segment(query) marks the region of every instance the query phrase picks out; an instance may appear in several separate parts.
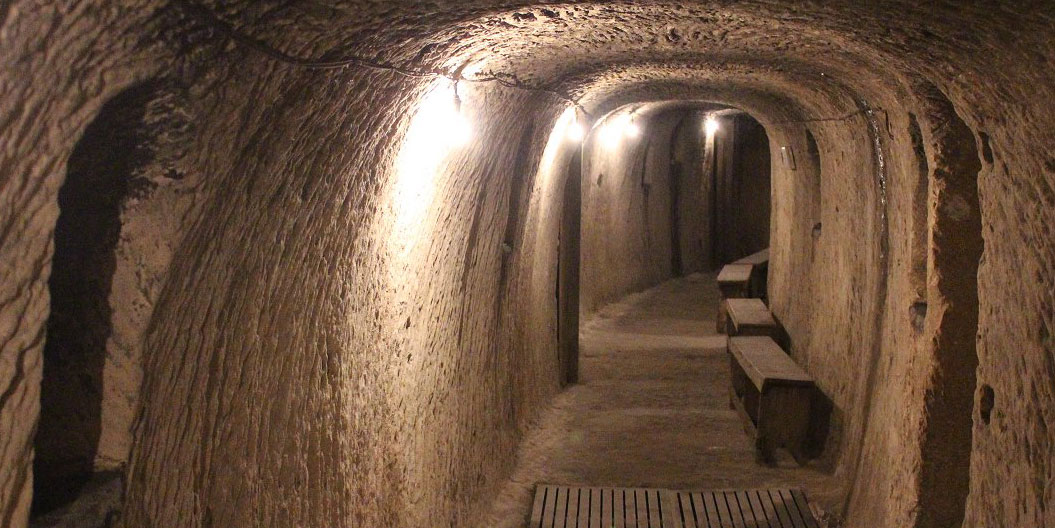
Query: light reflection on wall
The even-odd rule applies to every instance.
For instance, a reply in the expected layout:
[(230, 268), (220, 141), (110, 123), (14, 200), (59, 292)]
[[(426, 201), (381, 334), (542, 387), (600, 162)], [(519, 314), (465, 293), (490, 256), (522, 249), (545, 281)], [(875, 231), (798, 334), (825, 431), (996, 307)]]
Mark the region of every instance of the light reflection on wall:
[(392, 203), (395, 214), (395, 229), (393, 235), (399, 240), (400, 252), (404, 257), (413, 247), (414, 243), (421, 234), (434, 198), (438, 178), (443, 171), (450, 154), (469, 142), (471, 134), (471, 127), (457, 103), (453, 85), (447, 80), (436, 84), (422, 99), (410, 124), (396, 163), (397, 177), (393, 191)]
[(582, 140), (584, 133), (583, 126), (579, 121), (574, 107), (568, 107), (557, 120), (550, 134), (539, 165), (541, 171), (554, 171), (557, 157), (568, 148), (567, 143), (575, 144)]
[(599, 138), (603, 146), (610, 150), (614, 149), (620, 146), (623, 138), (636, 139), (641, 135), (642, 131), (641, 127), (637, 122), (633, 112), (621, 113), (612, 113), (605, 118), (599, 130)]
[(716, 117), (712, 116), (708, 116), (705, 121), (704, 127), (706, 134), (708, 137), (712, 136), (719, 130), (720, 126), (719, 122)]

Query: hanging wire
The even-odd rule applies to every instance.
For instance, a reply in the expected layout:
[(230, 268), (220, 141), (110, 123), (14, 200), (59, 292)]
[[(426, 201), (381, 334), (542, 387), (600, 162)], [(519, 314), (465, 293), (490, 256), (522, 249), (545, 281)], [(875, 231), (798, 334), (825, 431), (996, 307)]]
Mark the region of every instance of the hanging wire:
[(506, 87), (527, 91), (545, 93), (572, 104), (589, 117), (589, 112), (572, 96), (541, 85), (532, 85), (520, 80), (514, 73), (490, 72), (481, 76), (466, 77), (461, 74), (467, 64), (462, 65), (454, 73), (436, 68), (412, 67), (353, 55), (331, 60), (303, 58), (288, 54), (237, 30), (230, 24), (220, 18), (209, 9), (190, 0), (174, 0), (176, 4), (189, 14), (211, 27), (226, 37), (243, 46), (280, 62), (307, 69), (342, 69), (355, 66), (393, 72), (410, 78), (445, 78), (454, 83), (455, 95), (457, 99), (457, 84), (462, 81), (478, 83), (493, 82)]
[[(235, 42), (280, 62), (307, 69), (341, 69), (355, 66), (393, 72), (410, 78), (445, 78), (453, 83), (456, 102), (461, 103), (457, 92), (458, 82), (485, 83), (492, 82), (509, 88), (547, 94), (571, 104), (588, 118), (593, 119), (592, 114), (575, 98), (568, 94), (542, 85), (530, 84), (520, 79), (513, 73), (491, 71), (479, 76), (465, 77), (462, 72), (469, 64), (464, 64), (453, 72), (435, 68), (412, 67), (355, 55), (330, 60), (302, 58), (284, 52), (239, 31), (207, 8), (191, 0), (173, 0), (188, 13)], [(775, 122), (775, 124), (792, 124), (839, 121), (845, 121), (866, 113), (866, 111), (857, 111), (840, 116)], [(887, 113), (882, 109), (874, 109), (875, 112)]]

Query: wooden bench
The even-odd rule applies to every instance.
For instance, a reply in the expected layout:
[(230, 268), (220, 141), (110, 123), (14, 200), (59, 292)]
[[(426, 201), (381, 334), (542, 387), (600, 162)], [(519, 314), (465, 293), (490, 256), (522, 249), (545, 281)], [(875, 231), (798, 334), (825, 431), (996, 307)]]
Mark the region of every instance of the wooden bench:
[(749, 299), (732, 298), (723, 301), (726, 314), (725, 327), (725, 333), (729, 336), (767, 336), (775, 339), (779, 338), (779, 328), (768, 308), (760, 299), (749, 298)]
[(719, 306), (716, 324), (718, 333), (724, 333), (726, 324), (726, 309), (724, 301), (730, 298), (745, 298), (750, 297), (750, 284), (753, 266), (749, 264), (735, 264), (724, 265), (717, 278), (719, 293)]
[(753, 265), (749, 264), (739, 264), (735, 263), (724, 266), (720, 272), (717, 278), (719, 290), (724, 298), (743, 298), (750, 297), (750, 282)]
[(769, 258), (769, 247), (758, 252), (735, 261), (735, 263), (758, 265), (768, 264)]
[(768, 248), (738, 260), (722, 267), (717, 279), (719, 290), (719, 303), (716, 321), (716, 330), (720, 333), (725, 332), (727, 314), (724, 300), (732, 298), (767, 298), (767, 281), (769, 254)]
[(769, 257), (769, 247), (758, 252), (738, 260), (732, 263), (738, 265), (751, 265), (751, 271), (748, 288), (749, 294), (744, 296), (765, 299), (767, 298), (767, 281)]
[(756, 454), (761, 461), (771, 465), (774, 461), (774, 451), (778, 448), (786, 448), (800, 465), (807, 462), (806, 448), (807, 436), (809, 432), (811, 398), (815, 389), (813, 379), (803, 370), (769, 337), (746, 336), (742, 337), (730, 337), (728, 345), (732, 386), (729, 399), (731, 406), (739, 411), (748, 432), (754, 437)]

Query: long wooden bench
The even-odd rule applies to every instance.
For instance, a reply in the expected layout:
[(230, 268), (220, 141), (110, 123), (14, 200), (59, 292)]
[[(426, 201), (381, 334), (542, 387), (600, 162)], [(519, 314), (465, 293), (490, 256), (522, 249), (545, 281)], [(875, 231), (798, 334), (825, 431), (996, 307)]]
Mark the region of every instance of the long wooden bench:
[(806, 464), (806, 444), (809, 428), (811, 399), (814, 389), (814, 380), (788, 356), (772, 338), (763, 336), (730, 337), (728, 345), (732, 386), (730, 394), (730, 404), (741, 413), (747, 432), (754, 436), (756, 452), (760, 460), (770, 464), (774, 462), (774, 451), (778, 448), (786, 448), (799, 464)]
[(724, 300), (724, 310), (727, 314), (725, 324), (725, 333), (729, 336), (768, 336), (776, 339), (780, 336), (778, 325), (768, 308), (760, 299), (750, 298), (734, 298)]
[(725, 331), (727, 314), (724, 300), (732, 298), (767, 298), (767, 278), (768, 270), (769, 250), (768, 248), (723, 266), (717, 278), (719, 293), (719, 304), (716, 322), (716, 329), (720, 334)]
[(753, 266), (750, 264), (737, 264), (735, 263), (724, 266), (717, 277), (718, 286), (723, 298), (745, 298), (750, 297), (750, 282)]
[(749, 264), (730, 264), (723, 267), (717, 278), (719, 293), (719, 306), (716, 323), (718, 333), (724, 333), (727, 318), (725, 300), (732, 298), (750, 298), (750, 284), (753, 266)]
[(743, 263), (757, 265), (767, 264), (769, 260), (769, 247), (753, 254), (739, 259), (734, 263)]
[(769, 247), (758, 252), (740, 259), (734, 262), (735, 265), (751, 265), (751, 273), (748, 287), (749, 295), (744, 296), (765, 299), (767, 298), (767, 281), (769, 257)]

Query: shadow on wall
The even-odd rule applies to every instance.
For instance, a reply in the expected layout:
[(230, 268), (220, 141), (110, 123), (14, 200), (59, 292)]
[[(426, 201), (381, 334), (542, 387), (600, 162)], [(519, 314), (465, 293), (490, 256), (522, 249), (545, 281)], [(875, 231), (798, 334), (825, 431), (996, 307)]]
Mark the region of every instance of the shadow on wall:
[(148, 192), (153, 184), (136, 176), (154, 160), (160, 131), (147, 123), (151, 106), (167, 88), (163, 82), (149, 82), (129, 88), (106, 103), (94, 121), (90, 123), (69, 158), (66, 179), (58, 194), (59, 215), (54, 232), (54, 251), (49, 286), (51, 309), (47, 323), (41, 398), (41, 413), (35, 440), (33, 514), (35, 518), (73, 502), (91, 481), (112, 480), (120, 472), (108, 471), (98, 474), (96, 460), (103, 426), (104, 380), (108, 343), (114, 332), (114, 315), (133, 308), (111, 306), (111, 292), (118, 259), (116, 252), (121, 240), (122, 212), (129, 200)]

